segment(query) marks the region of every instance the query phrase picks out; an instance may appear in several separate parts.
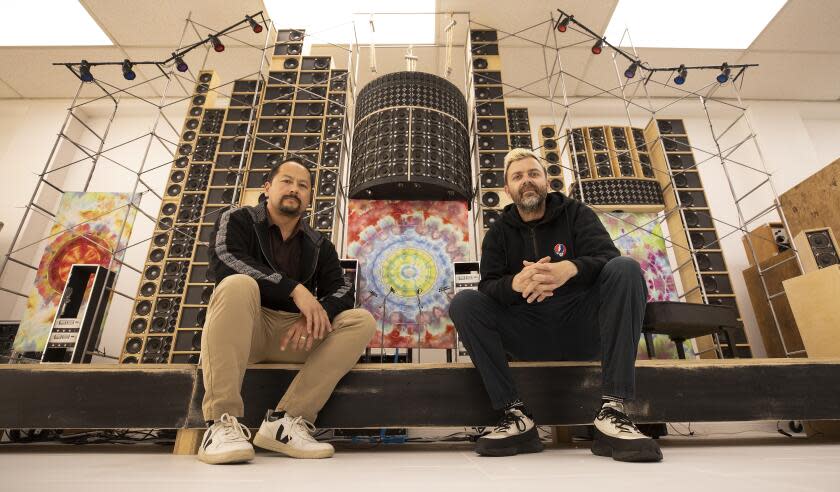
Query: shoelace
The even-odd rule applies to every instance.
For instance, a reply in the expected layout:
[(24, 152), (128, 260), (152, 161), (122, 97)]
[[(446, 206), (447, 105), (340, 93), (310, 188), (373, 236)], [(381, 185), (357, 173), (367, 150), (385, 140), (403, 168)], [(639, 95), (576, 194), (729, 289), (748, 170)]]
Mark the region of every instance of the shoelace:
[(515, 424), (517, 429), (521, 432), (525, 431), (527, 426), (523, 420), (522, 415), (524, 414), (516, 413), (512, 412), (506, 412), (497, 425), (494, 430), (494, 432), (503, 432), (510, 429), (511, 425)]
[(251, 436), (250, 430), (244, 425), (239, 423), (236, 417), (231, 416), (225, 412), (220, 419), (223, 425), (224, 433), (225, 437), (232, 441), (243, 440), (250, 440)]
[(626, 414), (614, 408), (608, 406), (602, 408), (596, 418), (599, 420), (609, 419), (610, 422), (621, 431), (642, 434)]
[(316, 426), (300, 416), (292, 418), (291, 421), (292, 425), (296, 427), (294, 428), (303, 427), (304, 432), (300, 432), (300, 437), (308, 441), (313, 443), (317, 442), (312, 435), (316, 430)]

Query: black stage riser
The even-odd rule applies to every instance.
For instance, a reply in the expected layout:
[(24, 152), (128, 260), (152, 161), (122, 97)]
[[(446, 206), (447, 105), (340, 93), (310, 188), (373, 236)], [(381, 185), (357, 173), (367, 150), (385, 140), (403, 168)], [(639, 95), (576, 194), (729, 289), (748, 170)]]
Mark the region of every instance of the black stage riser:
[[(0, 394), (5, 395), (0, 410), (0, 428), (175, 428), (204, 426), (200, 406), (203, 395), (200, 371), (189, 367), (124, 367), (91, 366), (68, 369), (31, 366), (8, 366), (0, 368)], [(637, 366), (638, 400), (629, 407), (639, 422), (676, 422), (840, 419), (840, 392), (825, 390), (834, 387), (840, 378), (840, 360), (818, 362), (769, 359), (758, 361), (675, 362), (640, 361)], [(440, 365), (390, 366), (360, 365), (343, 379), (317, 420), (319, 428), (466, 426), (492, 425), (499, 416), (491, 410), (476, 369), (464, 363), (444, 367)], [(600, 397), (600, 367), (589, 363), (513, 363), (513, 372), (521, 394), (541, 425), (578, 425), (590, 422)], [(253, 366), (247, 373), (243, 388), (247, 425), (257, 427), (266, 409), (274, 406), (295, 375), (297, 366)]]

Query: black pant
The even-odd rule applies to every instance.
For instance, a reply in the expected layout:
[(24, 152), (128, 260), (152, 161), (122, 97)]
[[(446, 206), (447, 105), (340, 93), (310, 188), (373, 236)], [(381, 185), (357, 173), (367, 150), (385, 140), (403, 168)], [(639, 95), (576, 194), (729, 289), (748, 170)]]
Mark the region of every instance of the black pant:
[(561, 296), (551, 297), (539, 303), (504, 306), (485, 294), (474, 290), (462, 291), (453, 298), (449, 312), (457, 331), (481, 377), (495, 409), (501, 409), (519, 397), (506, 359), (508, 353), (516, 360), (539, 361), (578, 360), (597, 360), (600, 352), (602, 367), (602, 390), (604, 395), (632, 399), (635, 391), (634, 367), (647, 298), (647, 286), (638, 263), (630, 257), (616, 257), (606, 264), (594, 285)]

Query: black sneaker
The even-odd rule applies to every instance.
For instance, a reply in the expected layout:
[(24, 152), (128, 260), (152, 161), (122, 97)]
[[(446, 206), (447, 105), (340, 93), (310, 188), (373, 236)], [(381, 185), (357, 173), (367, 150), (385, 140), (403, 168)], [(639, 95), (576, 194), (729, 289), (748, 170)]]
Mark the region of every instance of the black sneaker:
[(515, 408), (507, 411), (493, 431), (478, 439), (475, 450), (479, 455), (488, 456), (510, 456), (522, 453), (535, 453), (543, 450), (543, 445), (540, 440), (536, 426), (532, 418), (519, 409)]
[(641, 433), (638, 429), (624, 412), (622, 403), (607, 403), (600, 410), (594, 422), (595, 427), (593, 443), (591, 449), (592, 453), (599, 456), (611, 457), (615, 460), (629, 462), (657, 462), (662, 460), (663, 456), (659, 446), (656, 441)]

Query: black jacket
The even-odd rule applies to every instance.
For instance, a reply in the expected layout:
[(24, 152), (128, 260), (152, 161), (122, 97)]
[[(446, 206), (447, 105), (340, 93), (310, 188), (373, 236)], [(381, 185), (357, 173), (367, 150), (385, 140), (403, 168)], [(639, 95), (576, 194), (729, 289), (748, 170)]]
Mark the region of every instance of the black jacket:
[(547, 194), (545, 214), (542, 219), (528, 223), (522, 220), (514, 203), (506, 206), (501, 217), (488, 231), (482, 243), (479, 290), (505, 305), (527, 303), (520, 294), (511, 289), (513, 277), (523, 269), (523, 260), (534, 261), (549, 255), (552, 263), (570, 259), (577, 267), (579, 273), (554, 292), (555, 297), (569, 291), (593, 285), (606, 262), (620, 254), (603, 225), (591, 209), (579, 201), (555, 192)]
[(301, 222), (300, 231), (303, 235), (301, 250), (301, 282), (291, 279), (278, 270), (270, 255), (269, 228), (270, 223), (265, 202), (253, 207), (247, 206), (225, 210), (219, 217), (210, 239), (210, 271), (216, 284), (231, 274), (245, 274), (255, 279), (259, 287), (262, 307), (289, 312), (300, 312), (289, 295), (300, 282), (320, 301), (331, 321), (341, 312), (354, 306), (355, 293), (353, 285), (344, 277), (334, 245), (321, 233), (313, 230), (305, 221)]

